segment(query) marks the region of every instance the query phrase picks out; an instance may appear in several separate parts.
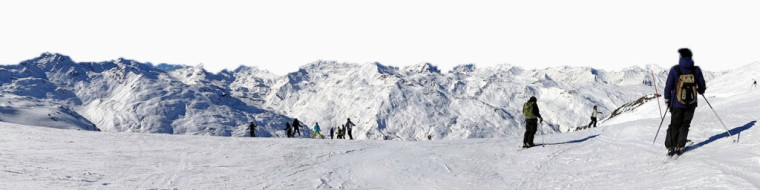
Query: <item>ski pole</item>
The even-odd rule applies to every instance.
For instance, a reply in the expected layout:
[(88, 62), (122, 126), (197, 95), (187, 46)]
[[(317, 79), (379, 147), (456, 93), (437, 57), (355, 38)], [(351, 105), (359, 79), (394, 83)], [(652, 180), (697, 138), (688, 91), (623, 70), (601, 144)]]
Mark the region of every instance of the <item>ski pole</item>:
[(657, 89), (655, 77), (653, 71), (651, 71), (653, 81), (653, 85), (655, 90), (655, 94), (654, 95), (656, 100), (657, 98), (658, 106), (658, 111), (660, 111), (660, 114), (658, 114), (662, 117), (660, 118), (664, 118), (663, 114), (662, 113), (661, 106), (659, 100), (658, 93), (657, 95), (658, 90)]
[[(717, 113), (706, 98), (702, 93), (702, 96), (707, 103), (708, 105), (711, 109), (720, 122), (724, 127), (729, 135), (729, 137), (732, 137), (732, 134), (731, 134), (729, 129), (726, 126), (722, 120), (718, 115)], [(735, 139), (734, 142), (737, 143), (738, 143), (738, 139)]]
[(654, 144), (656, 140), (662, 125), (664, 121), (665, 115), (667, 115), (667, 114), (669, 110), (670, 106), (667, 106), (665, 112), (664, 116), (663, 114), (662, 117), (661, 122), (658, 128), (657, 132), (653, 141), (653, 145)]
[(542, 147), (545, 146), (545, 143), (543, 135), (544, 136), (543, 134), (545, 130), (543, 128), (543, 123), (541, 122), (540, 121), (542, 132), (541, 136), (542, 140)]

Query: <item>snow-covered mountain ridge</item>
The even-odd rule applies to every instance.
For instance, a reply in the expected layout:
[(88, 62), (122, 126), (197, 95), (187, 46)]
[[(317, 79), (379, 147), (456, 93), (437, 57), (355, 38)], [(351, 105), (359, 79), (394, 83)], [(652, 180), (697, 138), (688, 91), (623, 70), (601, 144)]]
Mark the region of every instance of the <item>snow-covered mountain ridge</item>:
[[(399, 68), (376, 63), (356, 64), (321, 61), (303, 66), (297, 71), (282, 77), (257, 68), (245, 67), (213, 74), (200, 67), (155, 66), (125, 59), (93, 63), (76, 63), (65, 55), (45, 53), (39, 57), (25, 61), (18, 65), (0, 66), (0, 81), (2, 93), (41, 99), (75, 110), (103, 131), (120, 131), (233, 136), (244, 136), (248, 121), (254, 121), (260, 126), (255, 130), (259, 136), (284, 137), (284, 124), (296, 117), (310, 127), (317, 121), (323, 129), (339, 126), (349, 118), (357, 124), (353, 137), (360, 139), (381, 139), (418, 140), (430, 135), (437, 139), (453, 139), (521, 136), (523, 123), (521, 115), (522, 104), (531, 96), (536, 96), (546, 123), (541, 131), (547, 133), (568, 131), (588, 122), (591, 107), (596, 104), (605, 116), (618, 107), (645, 95), (654, 93), (650, 71), (654, 71), (657, 78), (655, 82), (661, 90), (667, 70), (651, 64), (644, 68), (636, 66), (620, 71), (608, 71), (579, 67), (558, 67), (535, 70), (529, 70), (510, 65), (503, 65), (491, 68), (478, 68), (474, 65), (461, 65), (445, 74), (429, 63)], [(705, 74), (708, 80), (730, 74), (709, 72)]]

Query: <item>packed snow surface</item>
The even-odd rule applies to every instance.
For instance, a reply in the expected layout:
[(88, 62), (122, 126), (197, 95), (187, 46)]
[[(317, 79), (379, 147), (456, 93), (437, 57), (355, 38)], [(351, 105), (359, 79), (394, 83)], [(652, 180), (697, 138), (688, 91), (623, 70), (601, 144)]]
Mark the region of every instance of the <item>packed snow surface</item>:
[[(730, 137), (705, 102), (701, 102), (691, 126), (689, 138), (696, 143), (677, 159), (667, 158), (663, 143), (668, 117), (656, 143), (651, 144), (660, 121), (656, 101), (649, 101), (635, 110), (614, 118), (597, 128), (575, 132), (547, 134), (536, 138), (536, 142), (546, 145), (523, 150), (519, 148), (521, 137), (419, 141), (342, 140), (291, 138), (255, 138), (82, 131), (30, 126), (0, 122), (0, 189), (69, 189), (92, 188), (117, 189), (411, 189), (755, 189), (760, 188), (760, 132), (756, 122), (760, 117), (760, 89), (733, 90), (733, 80), (715, 79), (707, 94), (710, 102), (734, 136)], [(731, 93), (730, 95), (710, 96), (711, 92)]]

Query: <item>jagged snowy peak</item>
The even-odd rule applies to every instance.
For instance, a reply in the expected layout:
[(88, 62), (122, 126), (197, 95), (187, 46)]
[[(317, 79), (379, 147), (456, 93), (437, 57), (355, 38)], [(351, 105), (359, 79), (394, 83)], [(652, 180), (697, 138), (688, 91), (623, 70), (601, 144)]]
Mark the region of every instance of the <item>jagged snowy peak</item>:
[(170, 72), (175, 70), (184, 68), (189, 66), (181, 65), (175, 65), (163, 63), (159, 63), (161, 64), (155, 65), (155, 68), (162, 70), (166, 72)]
[(404, 71), (408, 72), (417, 73), (441, 73), (439, 69), (435, 66), (430, 63), (420, 63), (420, 64), (404, 67)]
[(259, 68), (242, 66), (232, 71), (234, 79), (229, 85), (229, 87), (233, 96), (238, 98), (247, 103), (253, 105), (262, 106), (267, 96), (272, 95), (272, 86), (283, 77), (274, 74), (268, 71), (257, 69)]
[(475, 65), (473, 64), (468, 64), (464, 65), (459, 65), (454, 67), (451, 72), (473, 72), (475, 69)]
[(187, 67), (176, 69), (170, 72), (168, 72), (171, 76), (188, 85), (192, 85), (197, 84), (204, 81), (209, 73), (204, 70), (202, 65), (198, 65), (194, 67)]

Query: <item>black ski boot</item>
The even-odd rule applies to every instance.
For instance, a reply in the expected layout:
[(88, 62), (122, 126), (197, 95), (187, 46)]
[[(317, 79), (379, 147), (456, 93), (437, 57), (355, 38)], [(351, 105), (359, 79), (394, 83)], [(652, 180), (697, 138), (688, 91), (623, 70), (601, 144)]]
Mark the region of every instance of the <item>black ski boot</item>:
[(675, 154), (679, 156), (683, 154), (685, 149), (684, 147), (677, 147), (675, 150)]
[(668, 151), (667, 155), (669, 156), (672, 156), (676, 154), (676, 152), (675, 148), (670, 147), (669, 149), (668, 147)]

